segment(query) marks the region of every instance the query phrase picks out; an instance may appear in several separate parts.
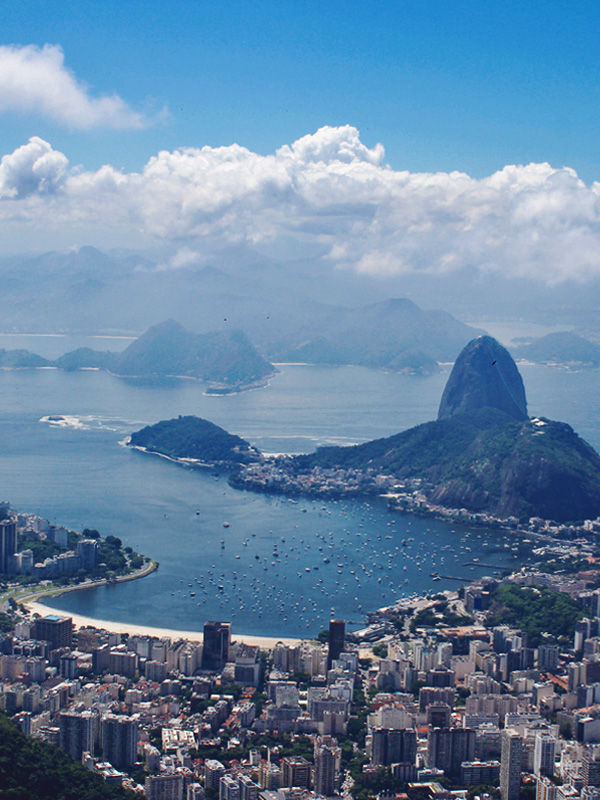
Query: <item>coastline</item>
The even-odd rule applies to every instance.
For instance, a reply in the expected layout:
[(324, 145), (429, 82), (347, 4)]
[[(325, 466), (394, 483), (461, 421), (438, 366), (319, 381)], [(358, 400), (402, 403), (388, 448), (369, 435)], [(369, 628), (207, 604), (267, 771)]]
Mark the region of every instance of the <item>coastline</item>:
[[(192, 641), (202, 642), (204, 633), (197, 631), (188, 631), (142, 625), (135, 623), (124, 623), (94, 618), (58, 609), (37, 600), (23, 601), (24, 606), (33, 614), (37, 613), (43, 616), (49, 614), (57, 614), (71, 617), (76, 628), (92, 627), (120, 634), (127, 633), (131, 635), (152, 636), (160, 638), (167, 637), (174, 640), (183, 638)], [(277, 642), (294, 645), (303, 640), (284, 637), (253, 636), (234, 632), (232, 638), (234, 642), (242, 642), (252, 645), (257, 645), (263, 648), (273, 648)]]
[[(43, 616), (50, 614), (57, 614), (71, 617), (75, 628), (84, 628), (91, 627), (106, 630), (113, 633), (156, 637), (160, 638), (167, 637), (173, 640), (182, 639), (203, 642), (203, 633), (199, 631), (190, 631), (144, 625), (131, 622), (119, 622), (91, 617), (54, 608), (51, 604), (51, 598), (60, 596), (66, 593), (88, 589), (101, 585), (107, 585), (109, 581), (103, 580), (65, 587), (48, 587), (27, 593), (21, 598), (16, 598), (18, 603), (24, 607), (31, 614), (39, 614)], [(298, 644), (302, 639), (250, 635), (234, 633), (234, 641), (240, 641), (248, 644), (271, 649), (279, 642), (291, 645)], [(158, 569), (158, 563), (152, 560), (136, 573), (117, 577), (113, 582), (125, 582), (145, 577)], [(49, 602), (43, 602), (47, 598)]]

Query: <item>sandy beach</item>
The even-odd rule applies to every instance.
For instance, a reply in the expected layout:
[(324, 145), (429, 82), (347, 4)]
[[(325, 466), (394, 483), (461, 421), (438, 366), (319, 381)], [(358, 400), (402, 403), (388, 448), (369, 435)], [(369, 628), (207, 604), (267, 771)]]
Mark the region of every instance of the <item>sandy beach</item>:
[[(71, 617), (76, 628), (92, 626), (117, 633), (127, 633), (131, 635), (152, 636), (161, 638), (168, 637), (173, 640), (184, 638), (191, 641), (202, 642), (203, 636), (202, 632), (178, 630), (141, 625), (134, 623), (122, 623), (97, 619), (56, 609), (41, 602), (32, 600), (22, 603), (32, 614), (36, 613), (45, 616), (49, 614), (67, 615)], [(300, 639), (260, 636), (251, 636), (238, 633), (234, 630), (232, 634), (232, 640), (269, 649), (274, 647), (277, 642), (293, 645), (299, 643)]]

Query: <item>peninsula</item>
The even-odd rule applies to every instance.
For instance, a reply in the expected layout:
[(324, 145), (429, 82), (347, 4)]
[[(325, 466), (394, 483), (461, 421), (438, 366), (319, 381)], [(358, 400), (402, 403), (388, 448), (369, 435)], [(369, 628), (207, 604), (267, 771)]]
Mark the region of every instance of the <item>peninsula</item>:
[[(471, 340), (457, 359), (441, 399), (438, 419), (385, 438), (350, 447), (325, 447), (310, 455), (266, 457), (253, 450), (250, 460), (239, 459), (229, 479), (234, 487), (263, 492), (297, 495), (330, 496), (386, 495), (392, 508), (449, 516), (464, 512), (465, 517), (496, 522), (522, 523), (535, 517), (560, 523), (575, 522), (600, 517), (600, 456), (565, 423), (528, 415), (524, 385), (517, 367), (507, 350), (488, 335)], [(152, 451), (184, 459), (197, 458), (200, 451), (211, 461), (232, 459), (213, 459), (202, 444), (206, 423), (194, 430), (190, 417), (162, 424), (160, 439), (152, 440)], [(193, 434), (182, 438), (181, 431), (189, 425)], [(137, 434), (132, 435), (132, 445), (140, 441)]]

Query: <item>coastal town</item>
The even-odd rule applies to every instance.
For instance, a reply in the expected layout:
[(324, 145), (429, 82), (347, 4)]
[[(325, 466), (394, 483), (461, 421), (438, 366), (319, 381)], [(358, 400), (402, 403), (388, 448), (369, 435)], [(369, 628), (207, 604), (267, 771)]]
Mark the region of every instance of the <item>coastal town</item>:
[[(600, 796), (600, 572), (599, 521), (586, 521), (582, 536), (566, 536), (535, 519), (529, 521), (536, 563), (499, 576), (466, 582), (459, 589), (403, 598), (368, 615), (366, 627), (352, 631), (342, 619), (323, 620), (323, 630), (312, 640), (255, 639), (241, 635), (228, 620), (206, 621), (198, 635), (80, 620), (43, 607), (38, 589), (51, 594), (50, 580), (32, 582), (37, 564), (8, 552), (23, 533), (34, 531), (38, 539), (57, 536), (54, 527), (32, 515), (17, 515), (4, 503), (4, 518), (0, 523), (4, 580), (0, 644), (0, 709), (25, 734), (67, 755), (110, 785), (153, 800), (306, 800), (319, 797), (440, 800), (500, 797), (504, 800), (591, 800)], [(79, 536), (79, 557), (96, 569), (91, 539)]]

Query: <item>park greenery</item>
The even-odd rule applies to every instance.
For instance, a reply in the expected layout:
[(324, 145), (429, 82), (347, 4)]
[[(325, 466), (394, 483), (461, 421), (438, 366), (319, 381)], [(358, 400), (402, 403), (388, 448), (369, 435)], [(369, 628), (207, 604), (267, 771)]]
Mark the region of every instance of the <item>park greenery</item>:
[(559, 639), (563, 637), (568, 640), (572, 640), (576, 622), (584, 616), (584, 611), (579, 603), (565, 594), (542, 587), (526, 587), (513, 584), (499, 585), (492, 592), (490, 614), (487, 624), (491, 627), (504, 624), (516, 627), (527, 634), (527, 646), (535, 647), (549, 639)]

